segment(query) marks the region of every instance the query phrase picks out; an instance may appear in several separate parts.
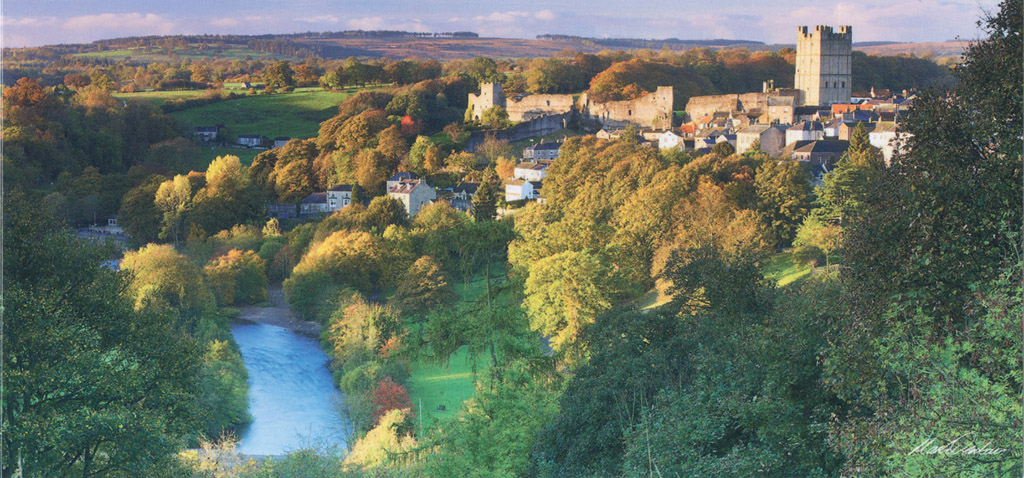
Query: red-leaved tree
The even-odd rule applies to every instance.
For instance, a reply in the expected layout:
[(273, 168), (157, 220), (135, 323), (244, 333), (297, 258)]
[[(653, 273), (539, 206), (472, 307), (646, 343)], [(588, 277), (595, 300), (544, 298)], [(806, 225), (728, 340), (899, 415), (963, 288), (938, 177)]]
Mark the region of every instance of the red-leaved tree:
[(375, 408), (373, 416), (374, 425), (380, 418), (390, 410), (399, 409), (410, 409), (409, 419), (412, 419), (414, 410), (407, 391), (403, 386), (393, 381), (392, 377), (385, 377), (385, 379), (377, 383), (373, 393), (373, 404)]

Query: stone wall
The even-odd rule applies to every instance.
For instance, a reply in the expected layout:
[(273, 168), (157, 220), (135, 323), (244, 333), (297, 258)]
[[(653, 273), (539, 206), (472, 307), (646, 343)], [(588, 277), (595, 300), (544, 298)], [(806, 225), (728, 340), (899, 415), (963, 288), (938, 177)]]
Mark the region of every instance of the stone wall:
[(541, 116), (568, 113), (573, 109), (574, 100), (572, 95), (564, 94), (533, 94), (510, 98), (506, 98), (505, 106), (510, 121), (517, 122), (531, 120)]
[(512, 142), (533, 138), (559, 131), (565, 128), (572, 113), (542, 116), (518, 124), (506, 130), (475, 131), (471, 133), (463, 150), (471, 153), (484, 142), (487, 136), (492, 135), (497, 139)]
[(591, 118), (599, 121), (606, 127), (616, 128), (625, 126), (630, 123), (638, 125), (642, 128), (650, 128), (663, 130), (671, 128), (673, 97), (673, 88), (669, 86), (659, 86), (656, 92), (648, 93), (641, 97), (633, 100), (612, 101), (603, 103), (591, 102), (586, 94), (581, 96), (579, 102), (579, 109)]
[[(763, 113), (769, 111), (769, 98), (786, 98), (791, 97), (795, 99), (799, 93), (796, 89), (780, 89), (769, 92), (756, 92), (741, 94), (698, 96), (690, 98), (686, 106), (687, 121), (696, 121), (715, 112), (734, 113), (732, 112), (748, 113), (757, 111)], [(768, 115), (773, 119), (780, 119), (785, 116), (777, 111), (775, 115)], [(789, 117), (792, 116), (792, 103), (787, 101), (790, 105)]]

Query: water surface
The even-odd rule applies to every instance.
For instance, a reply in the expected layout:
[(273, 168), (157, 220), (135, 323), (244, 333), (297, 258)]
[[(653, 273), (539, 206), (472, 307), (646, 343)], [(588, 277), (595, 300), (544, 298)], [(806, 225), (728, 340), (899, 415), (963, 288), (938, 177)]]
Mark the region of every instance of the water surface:
[(250, 396), (250, 413), (254, 420), (241, 434), (239, 448), (240, 453), (255, 455), (282, 455), (296, 449), (310, 446), (335, 445), (344, 449), (346, 439), (345, 426), (337, 408), (342, 395), (334, 385), (327, 367), (328, 358), (314, 339), (274, 325), (243, 322), (232, 324), (232, 333), (240, 348), (243, 359), (249, 374)]

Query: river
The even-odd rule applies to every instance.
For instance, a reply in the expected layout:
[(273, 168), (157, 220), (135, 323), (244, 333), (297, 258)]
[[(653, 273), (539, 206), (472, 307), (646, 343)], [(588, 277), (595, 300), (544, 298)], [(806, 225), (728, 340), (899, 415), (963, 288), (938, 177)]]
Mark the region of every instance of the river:
[(242, 309), (242, 320), (233, 324), (231, 330), (240, 350), (249, 375), (250, 394), (249, 403), (253, 421), (241, 434), (238, 450), (245, 455), (282, 455), (298, 448), (328, 446), (344, 448), (347, 436), (345, 424), (337, 408), (342, 396), (334, 385), (327, 364), (329, 359), (315, 339), (291, 329), (307, 330), (316, 324), (297, 322), (292, 318), (279, 290), (271, 290), (272, 308), (247, 307)]

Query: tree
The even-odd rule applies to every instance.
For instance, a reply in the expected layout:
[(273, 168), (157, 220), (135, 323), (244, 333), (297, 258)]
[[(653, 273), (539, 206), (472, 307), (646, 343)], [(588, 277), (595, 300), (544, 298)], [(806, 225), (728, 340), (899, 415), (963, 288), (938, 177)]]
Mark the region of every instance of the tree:
[(123, 476), (123, 469), (155, 477), (173, 473), (176, 452), (184, 445), (183, 436), (198, 426), (195, 404), (200, 357), (195, 341), (160, 315), (133, 309), (133, 299), (125, 294), (125, 277), (100, 264), (110, 251), (96, 249), (66, 233), (57, 222), (16, 195), (4, 195), (4, 301), (3, 476), (16, 476), (18, 468), (26, 476)]
[(823, 184), (816, 191), (818, 206), (813, 213), (826, 221), (842, 226), (850, 221), (852, 217), (864, 208), (864, 204), (874, 193), (873, 188), (876, 187), (884, 171), (884, 166), (880, 152), (869, 143), (868, 136), (862, 124), (859, 124), (851, 134), (850, 146), (833, 171), (825, 177)]
[(179, 253), (170, 245), (151, 244), (136, 251), (127, 252), (121, 262), (121, 269), (130, 273), (132, 277), (129, 290), (135, 301), (136, 308), (142, 310), (152, 308), (158, 310), (170, 308), (178, 314), (180, 323), (187, 329), (191, 328), (202, 314), (214, 306), (214, 298), (207, 287), (199, 267), (185, 256)]
[(373, 404), (375, 408), (373, 416), (373, 422), (375, 426), (382, 416), (393, 410), (404, 410), (408, 412), (407, 418), (411, 421), (415, 416), (415, 409), (409, 398), (409, 395), (403, 386), (397, 383), (390, 377), (386, 377), (385, 379), (377, 383), (373, 391)]
[(220, 196), (228, 198), (232, 198), (237, 195), (240, 189), (247, 185), (247, 177), (243, 172), (239, 157), (232, 155), (219, 156), (211, 162), (206, 171), (206, 181), (208, 194), (212, 196)]
[(183, 216), (192, 199), (192, 185), (188, 178), (182, 175), (177, 175), (173, 179), (162, 182), (156, 192), (154, 200), (156, 205), (163, 213), (162, 228), (159, 236), (163, 239), (172, 239), (176, 245), (183, 235)]
[(408, 155), (408, 160), (410, 169), (418, 174), (423, 174), (425, 169), (425, 162), (428, 151), (433, 145), (433, 143), (428, 136), (417, 136), (417, 137), (413, 145), (409, 150)]
[(802, 165), (795, 161), (781, 161), (766, 159), (756, 172), (755, 183), (757, 190), (757, 208), (764, 218), (768, 227), (766, 236), (770, 244), (777, 248), (788, 246), (795, 236), (797, 228), (811, 208), (812, 189), (810, 185), (810, 176)]
[(711, 149), (711, 154), (712, 154), (719, 158), (725, 158), (735, 153), (735, 148), (731, 144), (726, 141), (722, 141), (715, 144)]
[(542, 259), (530, 266), (524, 289), (526, 297), (523, 303), (533, 329), (551, 337), (551, 344), (555, 350), (572, 355), (580, 355), (578, 336), (583, 328), (593, 322), (594, 318), (611, 307), (611, 303), (607, 283), (608, 272), (605, 265), (596, 257), (585, 252), (566, 251)]
[(431, 311), (452, 301), (455, 297), (454, 290), (446, 278), (440, 266), (435, 259), (429, 256), (422, 256), (405, 272), (399, 282), (393, 299), (403, 311), (411, 315), (424, 316)]
[(815, 216), (809, 216), (797, 231), (793, 244), (797, 248), (796, 252), (798, 257), (817, 259), (823, 256), (826, 266), (825, 275), (827, 279), (829, 274), (831, 257), (840, 250), (842, 243), (842, 227), (826, 222)]
[(472, 200), (473, 208), (472, 212), (474, 217), (477, 221), (485, 221), (494, 219), (497, 211), (497, 195), (491, 185), (490, 181), (482, 181), (475, 194)]
[(268, 86), (278, 87), (295, 86), (294, 73), (288, 61), (277, 61), (274, 65), (267, 67), (264, 73), (264, 79)]
[(390, 225), (405, 225), (407, 222), (407, 213), (404, 206), (399, 200), (386, 196), (378, 196), (372, 200), (366, 210), (366, 224), (371, 230), (375, 230), (381, 233)]
[(118, 220), (128, 235), (139, 244), (143, 244), (156, 241), (159, 236), (163, 214), (155, 202), (155, 196), (164, 178), (154, 175), (125, 194), (118, 215)]
[(509, 126), (509, 117), (507, 112), (504, 107), (496, 105), (487, 109), (481, 114), (480, 123), (494, 129), (500, 129)]
[(453, 143), (457, 143), (460, 137), (465, 130), (464, 126), (458, 122), (454, 122), (447, 125), (443, 128), (443, 131), (449, 138)]
[(242, 251), (235, 249), (231, 249), (224, 255), (212, 259), (204, 268), (204, 274), (211, 285), (212, 291), (221, 305), (234, 305), (251, 304), (267, 300), (267, 289), (266, 264), (256, 253), (250, 250)]

